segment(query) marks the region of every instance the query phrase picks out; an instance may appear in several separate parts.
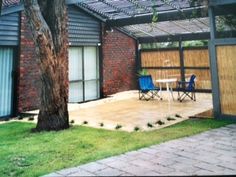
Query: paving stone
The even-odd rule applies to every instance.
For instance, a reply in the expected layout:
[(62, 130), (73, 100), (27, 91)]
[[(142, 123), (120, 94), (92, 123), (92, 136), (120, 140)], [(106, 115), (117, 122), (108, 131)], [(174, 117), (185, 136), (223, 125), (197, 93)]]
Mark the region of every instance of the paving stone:
[(223, 167), (219, 167), (219, 166), (208, 163), (202, 162), (200, 163), (194, 164), (194, 166), (199, 168), (214, 172), (217, 171), (221, 171), (225, 169)]
[(112, 158), (108, 158), (97, 161), (99, 163), (105, 164), (108, 163), (116, 161), (117, 158), (115, 157), (110, 157)]
[(134, 176), (132, 174), (125, 172), (120, 175), (118, 176)]
[(192, 166), (186, 166), (188, 167), (183, 167), (185, 168), (180, 169), (180, 171), (190, 174), (195, 174), (197, 171), (202, 170), (200, 168)]
[(192, 173), (192, 176), (207, 176), (214, 175), (214, 172), (209, 171), (207, 170), (201, 169), (199, 170), (194, 173)]
[[(190, 176), (190, 175), (182, 171), (179, 171), (177, 170), (173, 172), (169, 172), (168, 174), (161, 174), (164, 176)], [(192, 176), (192, 175), (191, 174), (191, 176)]]
[(229, 163), (226, 162), (222, 162), (217, 165), (217, 166), (227, 169), (228, 169), (236, 171), (236, 163), (232, 163), (228, 162)]
[(121, 160), (117, 160), (108, 164), (107, 165), (114, 168), (121, 169), (124, 167), (125, 167), (130, 164), (127, 164), (129, 163)]
[(175, 171), (175, 169), (167, 167), (165, 167), (161, 165), (155, 165), (153, 170), (158, 173), (163, 174), (167, 174)]
[(156, 156), (150, 154), (144, 153), (143, 153), (139, 155), (138, 154), (137, 159), (148, 160), (156, 159)]
[(130, 151), (132, 152), (128, 152), (123, 155), (130, 156), (136, 156), (141, 154), (141, 152), (139, 151)]
[(50, 174), (42, 176), (43, 177), (63, 177), (65, 175), (61, 175), (57, 173), (50, 173)]
[(179, 156), (174, 159), (174, 160), (178, 162), (178, 163), (175, 163), (177, 164), (180, 163), (178, 164), (182, 164), (183, 162), (184, 166), (186, 164), (191, 165), (199, 162), (200, 161), (190, 158), (189, 158), (185, 156)]
[(74, 167), (72, 168), (64, 169), (57, 172), (58, 173), (62, 175), (68, 175), (75, 172), (79, 170), (79, 168), (78, 167)]
[(102, 170), (96, 172), (94, 173), (98, 176), (121, 176), (119, 175), (123, 174), (123, 172), (119, 170), (113, 168), (107, 167), (109, 168), (106, 168)]
[(231, 156), (223, 155), (222, 156), (218, 156), (217, 159), (218, 159), (222, 162), (226, 162), (227, 164), (227, 162), (236, 164), (236, 158)]
[(81, 169), (83, 169), (88, 172), (92, 173), (97, 171), (100, 170), (107, 168), (107, 166), (103, 164), (95, 162), (90, 163), (85, 165), (80, 166)]
[(175, 161), (175, 159), (169, 158), (157, 158), (155, 159), (151, 159), (151, 163), (152, 162), (157, 165), (168, 166), (170, 166), (179, 162)]
[(155, 164), (149, 161), (144, 160), (140, 159), (136, 159), (138, 160), (131, 161), (130, 164), (131, 164), (142, 167), (149, 169), (155, 169)]
[(82, 177), (87, 176), (97, 176), (95, 174), (88, 172), (84, 170), (81, 169), (79, 170), (78, 171), (68, 175), (64, 175), (66, 176), (71, 177), (84, 176)]
[(187, 159), (198, 159), (199, 155), (197, 154), (196, 154), (189, 152), (183, 151), (179, 151), (181, 152), (175, 152), (175, 154), (180, 155), (178, 156), (185, 157)]
[(159, 151), (155, 149), (148, 148), (144, 148), (139, 151), (143, 152), (153, 155), (157, 154), (161, 151)]
[(150, 170), (143, 167), (132, 165), (129, 166), (124, 168), (123, 167), (122, 171), (126, 172), (134, 176), (155, 176), (160, 174), (161, 173), (154, 172)]

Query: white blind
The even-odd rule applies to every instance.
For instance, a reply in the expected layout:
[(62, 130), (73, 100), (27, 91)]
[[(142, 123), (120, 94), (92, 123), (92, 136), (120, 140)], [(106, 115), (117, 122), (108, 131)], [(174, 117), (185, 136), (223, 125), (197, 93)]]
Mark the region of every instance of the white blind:
[(12, 87), (13, 82), (12, 79), (13, 59), (13, 50), (10, 48), (0, 48), (0, 117), (7, 116), (11, 114), (12, 112), (13, 101), (12, 100), (12, 92), (13, 94)]
[(80, 80), (82, 80), (82, 48), (78, 47), (70, 47), (69, 50), (69, 72), (70, 70), (69, 75), (69, 81)]
[(94, 47), (85, 47), (84, 50), (84, 66), (85, 76), (85, 80), (97, 79), (97, 56), (96, 49), (98, 48)]

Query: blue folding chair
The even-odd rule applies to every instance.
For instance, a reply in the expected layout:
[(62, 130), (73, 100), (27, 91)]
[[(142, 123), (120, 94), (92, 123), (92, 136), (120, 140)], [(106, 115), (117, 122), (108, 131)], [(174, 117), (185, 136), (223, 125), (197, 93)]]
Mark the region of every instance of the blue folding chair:
[[(190, 80), (188, 82), (184, 81), (178, 81), (177, 89), (178, 93), (178, 99), (181, 103), (186, 97), (188, 97), (192, 100), (196, 101), (195, 88), (195, 80), (196, 76), (195, 75), (191, 75)], [(183, 92), (181, 95), (180, 92)]]
[(144, 76), (140, 76), (139, 79), (139, 99), (141, 100), (143, 99), (147, 101), (154, 98), (155, 97), (162, 99), (159, 95), (159, 93), (158, 93), (160, 89), (154, 85), (152, 79), (151, 75), (146, 75)]

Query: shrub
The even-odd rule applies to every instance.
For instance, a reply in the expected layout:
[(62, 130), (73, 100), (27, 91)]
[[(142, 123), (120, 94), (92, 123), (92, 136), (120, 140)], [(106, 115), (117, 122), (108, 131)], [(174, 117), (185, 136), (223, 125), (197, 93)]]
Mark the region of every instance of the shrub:
[(88, 122), (87, 121), (83, 121), (83, 124), (88, 124)]
[(171, 117), (167, 117), (167, 120), (170, 121), (177, 120), (175, 118)]
[(134, 131), (139, 131), (140, 129), (140, 128), (136, 126), (135, 128), (134, 126)]
[(175, 117), (180, 118), (182, 118), (182, 116), (178, 114), (175, 114)]
[(70, 123), (73, 124), (76, 122), (73, 120), (71, 120)]
[(165, 122), (163, 121), (159, 120), (155, 123), (161, 125), (165, 124)]
[(100, 123), (100, 127), (103, 127), (105, 125), (102, 123)]
[(32, 117), (30, 117), (29, 116), (28, 121), (33, 121), (34, 119), (33, 115)]
[(150, 123), (147, 123), (147, 127), (152, 128), (154, 126)]
[(116, 125), (115, 129), (117, 130), (122, 128), (122, 125), (118, 125), (120, 124)]

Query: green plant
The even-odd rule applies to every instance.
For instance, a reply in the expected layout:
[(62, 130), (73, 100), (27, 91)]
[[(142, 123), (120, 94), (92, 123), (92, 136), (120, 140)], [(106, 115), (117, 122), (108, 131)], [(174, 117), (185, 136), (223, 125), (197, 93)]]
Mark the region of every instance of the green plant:
[(146, 69), (142, 69), (138, 71), (138, 76), (143, 76), (148, 75), (148, 71)]
[(140, 128), (136, 126), (135, 128), (134, 126), (134, 131), (139, 131), (140, 129)]
[(33, 121), (34, 119), (33, 115), (32, 117), (30, 117), (29, 116), (28, 121)]
[(105, 125), (102, 123), (100, 123), (100, 126), (103, 127)]
[(117, 130), (122, 128), (122, 125), (118, 125), (120, 124), (116, 125), (115, 129)]
[(182, 116), (178, 114), (175, 114), (175, 117), (180, 118), (182, 118)]
[(76, 122), (73, 120), (71, 120), (70, 123), (73, 124)]
[(160, 120), (159, 120), (154, 124), (158, 124), (161, 125), (165, 124), (165, 122)]
[(88, 124), (88, 122), (87, 121), (83, 121), (83, 124)]
[(19, 120), (23, 120), (23, 116), (19, 116), (18, 119)]
[(171, 117), (167, 117), (168, 122), (169, 121), (172, 121), (177, 120), (175, 118)]
[(154, 125), (148, 122), (147, 125), (147, 127), (152, 128), (153, 126)]

